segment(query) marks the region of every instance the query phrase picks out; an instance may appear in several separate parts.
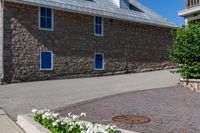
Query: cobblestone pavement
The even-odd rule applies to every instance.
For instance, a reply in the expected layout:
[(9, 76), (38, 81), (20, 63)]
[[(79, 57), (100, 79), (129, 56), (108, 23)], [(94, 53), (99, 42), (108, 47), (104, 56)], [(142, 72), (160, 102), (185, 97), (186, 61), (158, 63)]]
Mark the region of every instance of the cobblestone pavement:
[(65, 116), (68, 112), (72, 112), (76, 114), (82, 112), (86, 112), (87, 116), (86, 120), (99, 123), (106, 124), (112, 122), (112, 117), (119, 115), (144, 115), (150, 118), (151, 122), (144, 124), (133, 125), (114, 123), (122, 128), (142, 133), (200, 133), (200, 95), (185, 88), (179, 87), (175, 87), (163, 88), (151, 90), (132, 92), (115, 95), (80, 103), (57, 109), (56, 111), (60, 113), (61, 115)]

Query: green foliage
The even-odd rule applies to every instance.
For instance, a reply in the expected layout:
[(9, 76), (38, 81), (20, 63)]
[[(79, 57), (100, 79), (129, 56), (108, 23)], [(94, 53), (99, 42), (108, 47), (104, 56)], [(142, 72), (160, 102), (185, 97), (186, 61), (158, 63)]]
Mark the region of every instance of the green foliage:
[(38, 113), (37, 112), (34, 116), (34, 120), (41, 124), (42, 125), (46, 128), (50, 130), (53, 133), (80, 133), (85, 130), (87, 129), (81, 128), (77, 123), (71, 130), (70, 127), (71, 129), (70, 125), (69, 125), (66, 123), (63, 124), (61, 121), (56, 122), (56, 125), (52, 124), (58, 119), (49, 118), (48, 117), (46, 118), (42, 118), (42, 114)]
[(52, 112), (49, 110), (39, 110), (33, 109), (32, 111), (34, 114), (33, 119), (37, 122), (44, 126), (44, 127), (48, 129), (53, 133), (120, 133), (120, 131), (116, 130), (114, 125), (109, 125), (104, 129), (98, 124), (86, 123), (88, 124), (81, 123), (80, 118), (84, 117), (87, 115), (84, 113), (79, 114), (81, 115), (73, 115), (70, 113), (69, 112), (68, 117), (63, 118), (57, 113)]
[(189, 23), (189, 26), (184, 28), (178, 28), (175, 34), (175, 41), (173, 46), (171, 50), (171, 54), (170, 57), (173, 62), (180, 64), (180, 69), (176, 72), (180, 73), (183, 78), (190, 78), (199, 79), (200, 77), (200, 23), (198, 22), (192, 22), (194, 23)]

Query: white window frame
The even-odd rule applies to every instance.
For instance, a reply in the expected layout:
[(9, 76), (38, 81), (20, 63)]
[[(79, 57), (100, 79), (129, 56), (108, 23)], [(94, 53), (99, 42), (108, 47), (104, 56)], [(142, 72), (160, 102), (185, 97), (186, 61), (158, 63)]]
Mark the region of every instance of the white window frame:
[[(39, 9), (38, 16), (38, 20), (39, 30), (52, 31), (54, 31), (54, 10), (52, 8), (44, 7), (37, 7), (39, 8), (38, 11)], [(52, 25), (52, 27), (50, 28), (42, 28), (41, 25), (40, 20), (41, 22), (41, 8), (46, 8), (51, 9), (52, 13), (51, 19)]]
[[(94, 16), (94, 35), (97, 36), (104, 36), (104, 18), (100, 16)], [(102, 19), (102, 23), (101, 27), (102, 33), (101, 34), (97, 34), (96, 31), (96, 17), (101, 17), (102, 18), (101, 21)]]
[[(54, 57), (53, 59), (54, 56), (52, 51), (40, 51), (40, 70), (43, 71), (52, 71), (54, 68), (54, 59), (53, 61)], [(47, 69), (49, 68), (42, 68), (42, 57), (41, 59), (42, 52), (50, 52), (51, 54), (51, 59), (52, 63), (51, 64), (51, 68)]]
[[(94, 70), (97, 71), (101, 71), (105, 69), (105, 62), (104, 57), (104, 53), (94, 53)], [(96, 57), (95, 59), (96, 55), (102, 55), (102, 66), (103, 64), (102, 68), (96, 68)]]

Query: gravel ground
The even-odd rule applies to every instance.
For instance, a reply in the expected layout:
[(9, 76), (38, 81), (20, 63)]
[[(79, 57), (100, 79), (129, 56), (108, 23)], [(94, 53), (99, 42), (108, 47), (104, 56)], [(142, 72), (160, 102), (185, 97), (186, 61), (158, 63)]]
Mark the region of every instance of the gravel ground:
[(200, 133), (200, 94), (195, 93), (185, 88), (174, 86), (176, 87), (161, 88), (159, 89), (131, 92), (120, 94), (92, 100), (72, 105), (56, 109), (61, 115), (66, 116), (68, 112), (72, 112), (76, 114), (83, 112), (87, 112), (87, 118), (84, 120), (105, 124), (112, 122), (112, 117), (120, 115), (144, 115), (150, 118), (151, 122), (144, 124), (139, 124), (135, 125), (116, 123), (115, 124), (121, 128), (122, 128), (142, 133)]

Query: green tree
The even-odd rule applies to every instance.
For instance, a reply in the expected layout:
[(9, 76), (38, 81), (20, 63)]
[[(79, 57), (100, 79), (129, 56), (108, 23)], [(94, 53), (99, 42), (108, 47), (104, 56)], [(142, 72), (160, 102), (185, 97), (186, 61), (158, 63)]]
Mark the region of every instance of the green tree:
[(187, 27), (183, 28), (178, 28), (175, 34), (175, 37), (174, 44), (172, 47), (170, 57), (173, 62), (180, 64), (180, 69), (176, 72), (180, 73), (183, 78), (189, 78), (200, 79), (200, 22), (192, 22), (194, 23), (189, 23), (189, 25)]

